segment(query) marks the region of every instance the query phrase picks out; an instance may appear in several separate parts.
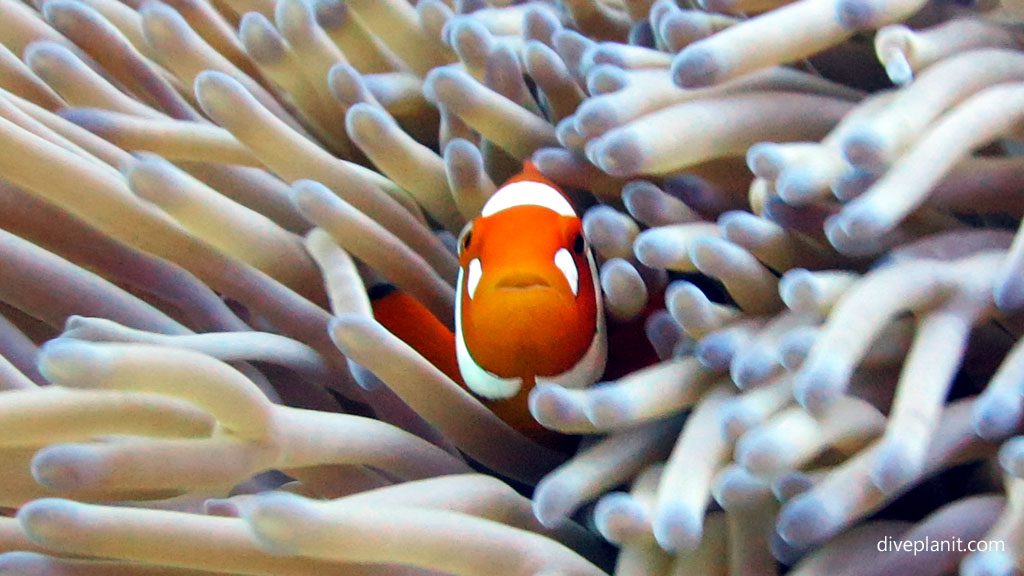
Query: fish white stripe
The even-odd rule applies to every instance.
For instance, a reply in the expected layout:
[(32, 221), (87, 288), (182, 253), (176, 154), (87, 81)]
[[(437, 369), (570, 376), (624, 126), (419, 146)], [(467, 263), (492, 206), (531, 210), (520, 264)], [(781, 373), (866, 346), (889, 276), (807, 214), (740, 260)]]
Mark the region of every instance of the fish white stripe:
[(467, 290), (470, 300), (474, 297), (483, 273), (481, 263), (478, 258), (475, 258), (469, 262), (468, 269)]
[(578, 295), (579, 281), (579, 273), (577, 269), (575, 261), (570, 252), (566, 248), (561, 248), (556, 253), (554, 257), (554, 263), (558, 269), (562, 272), (565, 277), (574, 296)]
[(597, 314), (596, 329), (590, 346), (585, 354), (572, 368), (561, 374), (549, 377), (539, 376), (535, 379), (537, 384), (546, 383), (559, 385), (568, 388), (583, 388), (589, 386), (598, 380), (604, 372), (607, 360), (607, 335), (605, 325), (605, 317), (602, 294), (598, 278), (596, 263), (592, 253), (588, 251), (587, 256), (595, 293)]
[(552, 187), (544, 183), (533, 181), (519, 181), (507, 185), (499, 189), (486, 203), (481, 212), (481, 216), (487, 217), (509, 208), (520, 206), (537, 206), (549, 209), (563, 216), (577, 217), (577, 215), (568, 201), (562, 194)]
[(466, 345), (462, 329), (461, 296), (464, 281), (462, 269), (459, 270), (455, 308), (456, 329), (455, 334), (457, 360), (460, 372), (465, 383), (473, 392), (485, 398), (493, 400), (510, 398), (518, 392), (522, 385), (522, 378), (503, 378), (491, 373), (480, 367), (472, 357)]

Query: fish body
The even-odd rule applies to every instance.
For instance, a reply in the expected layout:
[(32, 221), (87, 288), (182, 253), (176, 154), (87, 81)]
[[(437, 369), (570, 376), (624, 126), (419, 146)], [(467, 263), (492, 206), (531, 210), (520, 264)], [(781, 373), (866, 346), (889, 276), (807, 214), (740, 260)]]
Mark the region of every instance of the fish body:
[(627, 323), (609, 322), (606, 326), (595, 260), (582, 232), (582, 221), (558, 188), (527, 163), (522, 174), (509, 181), (488, 200), (479, 217), (469, 224), (459, 238), (460, 270), (456, 303), (455, 334), (416, 299), (386, 286), (370, 290), (376, 319), (459, 385), (476, 394), (493, 413), (510, 426), (544, 446), (569, 454), (576, 448), (575, 438), (547, 430), (533, 418), (528, 405), (529, 390), (538, 382), (554, 382), (577, 389), (601, 379), (615, 379), (659, 360), (646, 335), (646, 321), (664, 299), (655, 297), (642, 316)]
[(582, 222), (563, 192), (528, 163), (522, 173), (505, 184), (486, 202), (479, 217), (469, 223), (459, 238), (460, 269), (456, 305), (455, 339), (458, 368), (468, 389), (490, 401), (506, 400), (527, 392), (538, 382), (550, 382), (573, 388), (588, 386), (601, 377), (607, 359), (607, 337), (596, 263), (582, 231)]

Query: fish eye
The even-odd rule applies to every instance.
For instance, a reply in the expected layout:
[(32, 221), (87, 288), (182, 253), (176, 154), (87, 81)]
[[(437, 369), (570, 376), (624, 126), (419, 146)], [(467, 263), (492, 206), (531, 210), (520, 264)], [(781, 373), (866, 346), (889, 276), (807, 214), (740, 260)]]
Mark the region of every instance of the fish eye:
[(573, 252), (577, 255), (582, 255), (585, 249), (585, 240), (581, 233), (576, 235), (573, 244)]
[(461, 254), (468, 249), (472, 239), (473, 226), (470, 222), (462, 232), (458, 240), (458, 250), (459, 254)]

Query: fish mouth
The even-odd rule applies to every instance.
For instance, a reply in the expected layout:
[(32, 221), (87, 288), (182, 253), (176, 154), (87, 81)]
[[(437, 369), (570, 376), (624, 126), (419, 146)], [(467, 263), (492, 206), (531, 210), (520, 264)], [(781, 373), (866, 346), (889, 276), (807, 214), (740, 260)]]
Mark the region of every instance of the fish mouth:
[(499, 280), (495, 286), (496, 288), (515, 289), (544, 288), (551, 288), (551, 283), (541, 275), (532, 273), (515, 273), (506, 275)]

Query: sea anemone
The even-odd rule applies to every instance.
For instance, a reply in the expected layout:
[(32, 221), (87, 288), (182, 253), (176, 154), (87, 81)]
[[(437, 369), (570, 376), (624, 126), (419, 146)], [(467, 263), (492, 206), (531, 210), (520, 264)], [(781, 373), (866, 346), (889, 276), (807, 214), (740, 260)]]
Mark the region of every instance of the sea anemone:
[[(909, 0), (418, 0), (0, 0), (0, 574), (45, 575), (371, 574), (556, 575), (824, 574), (1009, 575), (1024, 569), (1024, 247), (1020, 130), (1024, 123), (1024, 7), (1010, 0), (992, 3)], [(521, 399), (542, 427), (580, 439), (554, 447), (510, 424), (455, 381), (451, 372), (376, 316), (370, 294), (387, 285), (412, 299), (442, 331), (454, 327), (458, 235), (500, 185), (528, 162), (563, 187), (583, 214), (583, 230), (595, 254), (608, 322), (639, 328), (609, 345), (629, 369), (583, 390), (542, 382)]]

